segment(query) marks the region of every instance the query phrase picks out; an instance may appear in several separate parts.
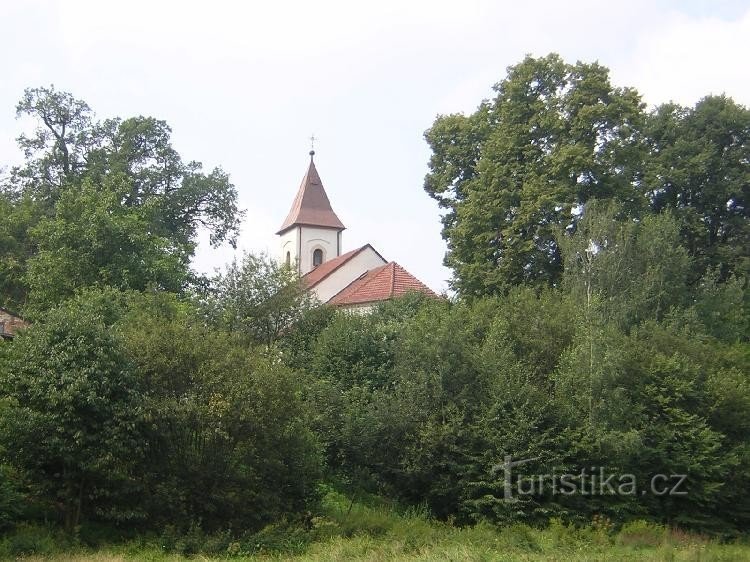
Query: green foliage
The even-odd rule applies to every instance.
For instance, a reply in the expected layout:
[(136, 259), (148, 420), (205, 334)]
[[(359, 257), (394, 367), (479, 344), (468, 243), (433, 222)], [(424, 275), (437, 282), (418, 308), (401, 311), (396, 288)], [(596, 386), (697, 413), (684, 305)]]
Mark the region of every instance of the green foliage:
[(750, 153), (750, 110), (723, 96), (706, 96), (690, 109), (670, 103), (660, 106), (648, 118), (646, 131), (649, 141), (650, 154), (646, 161), (644, 181), (653, 209), (658, 212), (670, 211), (678, 218), (683, 243), (695, 260), (694, 280), (710, 270), (716, 270), (721, 280), (727, 279), (732, 273), (742, 276), (750, 275), (750, 256), (748, 252), (747, 241), (750, 236), (750, 212), (747, 187), (750, 177), (747, 164)]
[(562, 234), (558, 236), (558, 243), (562, 250), (565, 267), (564, 278), (567, 288), (585, 311), (587, 320), (591, 322), (596, 316), (600, 321), (610, 322), (625, 330), (647, 318), (663, 319), (673, 307), (687, 305), (690, 295), (686, 284), (692, 264), (690, 257), (680, 244), (679, 225), (667, 214), (648, 216), (639, 221), (628, 219), (619, 204), (592, 200), (587, 204), (574, 234)]
[(210, 329), (198, 323), (194, 309), (167, 296), (158, 294), (138, 298), (118, 324), (128, 356), (133, 359), (147, 398), (145, 403), (147, 459), (144, 469), (148, 500), (143, 503), (152, 524), (172, 524), (183, 530), (199, 520), (206, 530), (213, 531), (227, 525), (237, 528), (254, 529), (286, 514), (301, 512), (314, 496), (320, 461), (316, 442), (306, 425), (306, 413), (299, 398), (299, 384), (290, 371), (262, 354), (249, 352), (243, 344), (227, 333)]
[(709, 272), (701, 280), (696, 291), (695, 300), (695, 312), (708, 334), (724, 342), (733, 343), (747, 340), (750, 333), (750, 292), (746, 290), (747, 280), (733, 276), (723, 283), (719, 283), (716, 272)]
[(193, 523), (185, 530), (181, 530), (173, 526), (167, 526), (159, 537), (159, 544), (163, 550), (189, 557), (199, 554), (206, 555), (221, 555), (227, 553), (232, 541), (230, 532), (224, 531), (209, 533), (204, 532), (200, 525)]
[[(358, 315), (316, 305), (293, 271), (264, 256), (245, 255), (190, 299), (190, 268), (198, 227), (207, 226), (213, 243), (235, 240), (238, 217), (235, 190), (221, 169), (205, 174), (198, 163), (184, 163), (171, 145), (168, 125), (148, 117), (94, 122), (88, 105), (52, 88), (28, 90), (17, 111), (40, 121), (36, 132), (19, 140), (28, 157), (0, 193), (0, 305), (24, 306), (33, 325), (0, 347), (0, 525), (8, 534), (0, 543), (1, 555), (51, 554), (62, 541), (93, 546), (143, 531), (161, 533), (128, 548), (133, 557), (297, 555), (320, 559), (429, 557), (447, 559), (549, 556), (640, 556), (640, 550), (668, 557), (690, 551), (673, 525), (734, 537), (750, 525), (750, 357), (747, 275), (747, 110), (723, 97), (707, 97), (691, 110), (667, 104), (648, 115), (634, 90), (611, 87), (606, 69), (597, 64), (568, 64), (554, 55), (513, 65), (491, 99), (470, 116), (440, 116), (426, 136), (433, 150), (425, 188), (445, 210), (444, 230), (459, 297), (452, 301), (410, 294)], [(643, 494), (561, 493), (547, 488), (521, 495), (516, 486), (544, 475), (596, 473), (600, 467), (608, 474), (631, 475)], [(660, 494), (648, 487), (656, 475), (686, 475), (679, 495)], [(62, 523), (67, 539), (32, 522), (43, 519)], [(503, 461), (520, 460), (508, 482)], [(319, 486), (325, 468), (337, 486)]]
[[(11, 526), (23, 515), (25, 498), (20, 488), (20, 478), (16, 470), (12, 467), (6, 464), (0, 464), (0, 531), (4, 530)], [(3, 411), (4, 416), (9, 414)]]
[(70, 531), (81, 521), (81, 516), (96, 510), (100, 516), (116, 519), (128, 519), (136, 514), (121, 508), (122, 495), (138, 490), (134, 469), (143, 452), (138, 429), (143, 403), (137, 378), (130, 362), (109, 328), (112, 306), (103, 301), (110, 295), (85, 296), (49, 311), (43, 323), (36, 323), (19, 335), (13, 344), (2, 349), (0, 376), (0, 388), (8, 400), (7, 412), (0, 421), (0, 441), (5, 461), (21, 468), (50, 506), (60, 512), (66, 530)]
[(30, 231), (38, 221), (40, 217), (40, 210), (31, 197), (27, 196), (18, 197), (8, 192), (0, 190), (0, 216), (4, 217), (0, 224), (0, 306), (19, 311), (26, 300), (27, 290), (25, 279), (28, 258), (34, 254), (34, 245), (31, 239)]
[(316, 346), (311, 358), (308, 372), (320, 378), (329, 380), (346, 388), (356, 385), (361, 386), (378, 387), (387, 383), (385, 375), (391, 367), (390, 349), (383, 330), (371, 317), (364, 315), (343, 313), (335, 316), (317, 338)]
[[(747, 278), (750, 257), (746, 241), (750, 235), (750, 206), (747, 199), (750, 110), (723, 96), (707, 96), (690, 109), (667, 103), (647, 113), (636, 90), (611, 86), (608, 69), (596, 63), (567, 64), (556, 54), (540, 58), (529, 57), (509, 68), (507, 74), (494, 88), (497, 96), (482, 103), (472, 115), (440, 115), (424, 135), (432, 151), (424, 189), (444, 209), (443, 234), (449, 249), (445, 262), (454, 272), (453, 286), (464, 298), (501, 294), (518, 284), (556, 285), (563, 271), (559, 232), (576, 230), (582, 208), (592, 199), (615, 201), (621, 217), (641, 218), (667, 212), (675, 217), (678, 238), (694, 264), (687, 272), (691, 285), (707, 273), (715, 272), (722, 283), (734, 275)], [(659, 256), (660, 245), (654, 245), (652, 256)]]
[(217, 168), (207, 174), (203, 172), (201, 164), (194, 161), (185, 163), (171, 145), (171, 130), (165, 122), (147, 117), (136, 117), (123, 120), (116, 118), (96, 123), (89, 105), (65, 92), (51, 88), (27, 88), (17, 107), (18, 116), (30, 116), (39, 124), (31, 136), (22, 135), (18, 141), (26, 156), (25, 165), (15, 169), (12, 184), (17, 189), (31, 193), (49, 207), (53, 206), (63, 185), (78, 185), (86, 178), (99, 186), (107, 176), (124, 177), (129, 189), (120, 202), (127, 207), (143, 207), (150, 220), (153, 233), (187, 249), (193, 244), (199, 227), (206, 227), (210, 232), (212, 245), (227, 240), (234, 244), (241, 214), (236, 207), (236, 191), (225, 173)]
[(169, 527), (158, 538), (142, 537), (122, 545), (106, 546), (94, 551), (76, 546), (45, 528), (24, 527), (0, 541), (0, 556), (11, 558), (35, 551), (50, 560), (133, 560), (170, 561), (195, 559), (208, 560), (259, 560), (276, 559), (309, 561), (352, 560), (489, 560), (548, 561), (561, 559), (591, 562), (599, 560), (745, 560), (748, 554), (748, 544), (721, 542), (677, 529), (671, 529), (642, 520), (624, 526), (620, 532), (615, 533), (611, 526), (601, 526), (601, 517), (590, 524), (575, 526), (556, 519), (539, 528), (518, 524), (499, 527), (484, 522), (470, 527), (456, 527), (434, 520), (422, 512), (408, 512), (397, 507), (356, 502), (330, 488), (324, 496), (321, 513), (306, 522), (281, 521), (256, 532), (233, 537), (227, 532), (208, 533), (196, 524), (185, 532)]
[(220, 168), (204, 173), (200, 162), (184, 162), (171, 145), (171, 130), (165, 122), (145, 117), (96, 121), (88, 104), (52, 87), (27, 89), (17, 107), (18, 117), (29, 117), (37, 126), (32, 133), (17, 139), (27, 159), (22, 166), (14, 168), (0, 195), (0, 210), (6, 219), (0, 229), (0, 302), (19, 307), (29, 301), (38, 311), (54, 306), (82, 287), (103, 286), (140, 290), (150, 285), (174, 292), (181, 291), (190, 280), (189, 261), (194, 253), (200, 228), (208, 231), (212, 246), (227, 241), (234, 246), (242, 214), (236, 206), (237, 191)]
[(285, 333), (283, 338), (278, 342), (281, 350), (284, 355), (284, 362), (291, 367), (302, 372), (309, 367), (309, 362), (315, 351), (319, 335), (330, 323), (336, 317), (336, 311), (333, 307), (325, 306), (315, 306), (310, 308), (303, 309), (298, 319), (292, 327)]
[(131, 187), (121, 178), (106, 178), (103, 184), (96, 186), (88, 179), (79, 186), (60, 189), (53, 216), (41, 220), (30, 232), (37, 249), (35, 255), (28, 259), (26, 280), (29, 288), (32, 308), (43, 310), (71, 296), (81, 287), (108, 286), (123, 290), (143, 290), (148, 286), (179, 293), (187, 281), (187, 267), (189, 255), (180, 246), (174, 246), (168, 238), (160, 238), (150, 231), (149, 222), (144, 209), (122, 206), (121, 201)]
[[(182, 532), (198, 524), (211, 533), (223, 528), (256, 529), (281, 517), (303, 511), (313, 502), (321, 466), (317, 441), (308, 428), (307, 413), (301, 401), (299, 383), (292, 372), (264, 353), (248, 351), (246, 343), (227, 333), (205, 327), (195, 306), (166, 293), (123, 293), (109, 290), (85, 292), (40, 317), (10, 345), (3, 345), (0, 382), (6, 406), (0, 422), (0, 448), (5, 463), (21, 472), (29, 483), (30, 497), (40, 504), (46, 516), (58, 514), (67, 532), (72, 532), (83, 522), (107, 521), (152, 529), (171, 524)], [(12, 500), (20, 498), (19, 489), (4, 478), (0, 482), (0, 522), (10, 524), (20, 515)]]
[(464, 297), (497, 294), (519, 283), (542, 285), (558, 282), (563, 267), (555, 238), (556, 229), (575, 224), (575, 209), (592, 198), (616, 198), (638, 209), (635, 185), (645, 148), (642, 140), (643, 106), (636, 91), (611, 86), (607, 69), (598, 64), (566, 64), (555, 54), (537, 59), (530, 57), (508, 69), (508, 76), (495, 86), (496, 98), (483, 103), (475, 113), (467, 117), (451, 115), (439, 117), (425, 136), (433, 151), (424, 189), (446, 209), (443, 234), (450, 248), (445, 261), (454, 271), (454, 286)]
[(666, 530), (663, 526), (653, 524), (643, 520), (635, 520), (625, 524), (617, 535), (617, 543), (637, 548), (650, 547), (658, 546), (666, 540)]
[(313, 297), (305, 288), (297, 273), (289, 267), (280, 263), (266, 255), (256, 255), (245, 253), (240, 263), (235, 261), (227, 267), (226, 271), (213, 280), (211, 293), (206, 304), (208, 315), (218, 327), (233, 333), (243, 334), (252, 342), (270, 345), (279, 339), (280, 335), (301, 319), (314, 304)]
[[(515, 288), (502, 298), (462, 301), (397, 302), (365, 316), (338, 314), (305, 333), (304, 346), (292, 355), (295, 367), (304, 371), (314, 428), (323, 441), (330, 466), (355, 481), (365, 482), (412, 505), (426, 504), (434, 516), (464, 524), (479, 521), (540, 524), (554, 516), (578, 525), (600, 515), (619, 523), (639, 516), (687, 527), (729, 533), (738, 532), (748, 519), (750, 505), (742, 495), (748, 480), (748, 348), (739, 332), (747, 319), (743, 306), (746, 291), (740, 283), (689, 285), (690, 258), (680, 244), (679, 226), (667, 213), (633, 222), (618, 206), (591, 201), (574, 233), (561, 235), (565, 281), (556, 289)], [(513, 459), (533, 459), (514, 471), (514, 476), (592, 473), (603, 467), (608, 474), (629, 474), (646, 489), (656, 474), (688, 474), (682, 488), (688, 495), (553, 495), (549, 489), (508, 502), (503, 470), (492, 470), (508, 454)], [(711, 311), (732, 311), (723, 330)], [(300, 341), (292, 330), (289, 341)]]
[(10, 558), (17, 558), (22, 556), (35, 555), (49, 555), (57, 551), (62, 547), (69, 546), (61, 537), (57, 536), (54, 530), (48, 527), (44, 526), (28, 524), (21, 524), (7, 537), (0, 541), (0, 556)]

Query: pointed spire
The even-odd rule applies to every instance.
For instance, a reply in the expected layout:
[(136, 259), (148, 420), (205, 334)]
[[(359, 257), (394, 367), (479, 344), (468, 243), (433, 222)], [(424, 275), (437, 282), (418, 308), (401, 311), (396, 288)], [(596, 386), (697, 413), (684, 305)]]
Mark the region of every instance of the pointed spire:
[(311, 158), (308, 169), (304, 177), (288, 214), (277, 234), (281, 234), (296, 225), (303, 225), (344, 230), (344, 226), (333, 210), (315, 166), (313, 158), (316, 151), (311, 150), (309, 154)]

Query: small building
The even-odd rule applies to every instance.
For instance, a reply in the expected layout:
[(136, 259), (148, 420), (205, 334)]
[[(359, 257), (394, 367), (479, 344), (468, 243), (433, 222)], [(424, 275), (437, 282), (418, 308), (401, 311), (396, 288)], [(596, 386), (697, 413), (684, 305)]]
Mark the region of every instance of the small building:
[(5, 339), (12, 339), (18, 330), (28, 326), (28, 322), (18, 315), (4, 308), (0, 307), (0, 338)]
[(345, 226), (333, 210), (314, 163), (314, 151), (310, 151), (310, 162), (289, 212), (277, 234), (280, 238), (281, 258), (288, 266), (295, 267), (306, 285), (321, 302), (344, 308), (366, 311), (381, 302), (414, 291), (436, 296), (432, 290), (397, 263), (385, 259), (370, 243), (342, 254), (342, 235)]

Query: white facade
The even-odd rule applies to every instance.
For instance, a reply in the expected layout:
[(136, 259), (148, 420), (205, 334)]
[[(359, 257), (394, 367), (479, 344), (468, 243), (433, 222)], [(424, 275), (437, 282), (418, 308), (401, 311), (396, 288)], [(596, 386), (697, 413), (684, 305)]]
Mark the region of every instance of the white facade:
[(281, 261), (297, 267), (299, 274), (304, 275), (314, 268), (314, 255), (317, 249), (322, 255), (321, 264), (341, 255), (341, 231), (329, 228), (317, 227), (302, 225), (296, 225), (280, 235)]
[(368, 271), (386, 264), (386, 260), (381, 256), (371, 247), (367, 246), (361, 251), (314, 286), (312, 290), (320, 301), (325, 303), (348, 286), (355, 280)]

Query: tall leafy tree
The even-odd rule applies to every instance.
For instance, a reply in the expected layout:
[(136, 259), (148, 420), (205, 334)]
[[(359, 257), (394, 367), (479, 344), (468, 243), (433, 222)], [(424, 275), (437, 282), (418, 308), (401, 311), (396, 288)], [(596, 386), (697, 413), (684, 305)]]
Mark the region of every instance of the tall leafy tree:
[(750, 110), (723, 96), (707, 96), (691, 108), (670, 104), (661, 105), (649, 118), (647, 131), (650, 147), (645, 182), (648, 189), (653, 209), (657, 212), (671, 211), (679, 219), (683, 243), (696, 261), (694, 280), (708, 270), (718, 270), (721, 279), (726, 279), (733, 273), (743, 276), (750, 275), (750, 148)]
[(106, 176), (98, 187), (88, 177), (77, 188), (65, 188), (56, 202), (54, 216), (42, 218), (30, 233), (36, 252), (28, 259), (25, 279), (30, 291), (29, 305), (31, 309), (43, 310), (71, 296), (82, 287), (109, 286), (124, 290), (143, 290), (149, 286), (178, 293), (184, 287), (188, 279), (189, 254), (184, 247), (163, 236), (159, 236), (151, 231), (148, 213), (142, 209), (123, 206), (121, 202), (131, 184), (121, 176)]
[(131, 288), (151, 283), (176, 291), (188, 276), (188, 264), (195, 250), (199, 233), (207, 230), (212, 245), (235, 244), (242, 213), (237, 207), (237, 191), (220, 167), (206, 172), (198, 161), (185, 162), (171, 144), (171, 128), (163, 121), (147, 117), (119, 118), (97, 121), (90, 107), (70, 94), (51, 88), (28, 88), (17, 107), (18, 116), (34, 121), (36, 128), (17, 139), (27, 159), (23, 165), (14, 169), (4, 184), (2, 207), (10, 206), (12, 217), (25, 213), (23, 205), (33, 206), (32, 218), (45, 218), (31, 233), (35, 220), (25, 220), (23, 233), (13, 223), (0, 229), (0, 251), (14, 259), (0, 273), (3, 293), (11, 294), (14, 302), (25, 302), (29, 290), (35, 291), (46, 284), (37, 274), (50, 265), (55, 272), (54, 284), (65, 290), (44, 291), (39, 297), (30, 297), (38, 305), (69, 294), (71, 289), (94, 284)]
[(26, 158), (26, 164), (14, 170), (14, 182), (21, 187), (31, 191), (39, 198), (46, 199), (53, 197), (55, 190), (85, 170), (88, 151), (96, 142), (92, 135), (93, 130), (92, 111), (84, 101), (75, 99), (70, 93), (57, 91), (53, 86), (49, 88), (27, 88), (16, 108), (18, 117), (27, 116), (32, 118), (38, 125), (30, 135), (24, 134), (18, 138), (18, 143)]
[(426, 191), (446, 209), (443, 233), (449, 247), (445, 263), (454, 269), (454, 287), (466, 295), (497, 294), (518, 283), (541, 285), (557, 283), (563, 268), (554, 235), (558, 229), (574, 225), (579, 207), (592, 197), (614, 197), (628, 204), (630, 213), (639, 211), (638, 189), (644, 146), (641, 134), (644, 111), (639, 95), (633, 89), (612, 87), (607, 69), (596, 63), (567, 64), (556, 54), (541, 58), (529, 58), (509, 68), (507, 77), (495, 86), (496, 98), (484, 102), (471, 116), (440, 116), (425, 136), (433, 152), (425, 185)]
[(93, 112), (85, 102), (52, 87), (46, 88), (28, 88), (17, 107), (17, 114), (34, 120), (38, 124), (32, 134), (19, 136), (18, 141), (26, 156), (26, 164), (14, 170), (11, 185), (17, 189), (31, 192), (49, 204), (54, 203), (65, 185), (77, 185), (87, 177), (99, 184), (106, 175), (123, 174), (130, 183), (130, 191), (121, 199), (124, 206), (148, 206), (152, 223), (157, 233), (172, 237), (176, 242), (187, 246), (194, 242), (198, 229), (204, 227), (210, 231), (212, 243), (218, 244), (226, 240), (234, 245), (241, 215), (236, 206), (236, 190), (225, 173), (219, 167), (205, 174), (199, 161), (184, 162), (171, 144), (171, 128), (163, 121), (148, 117), (118, 118), (96, 121)]

